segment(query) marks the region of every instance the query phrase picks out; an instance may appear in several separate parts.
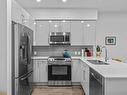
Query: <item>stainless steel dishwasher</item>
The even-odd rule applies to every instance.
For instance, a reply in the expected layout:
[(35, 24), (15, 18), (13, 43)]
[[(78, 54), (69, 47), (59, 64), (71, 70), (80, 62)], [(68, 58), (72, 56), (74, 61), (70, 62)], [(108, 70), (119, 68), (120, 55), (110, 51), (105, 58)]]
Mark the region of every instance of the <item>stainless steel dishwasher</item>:
[(98, 73), (94, 70), (90, 68), (90, 95), (104, 95), (104, 78)]

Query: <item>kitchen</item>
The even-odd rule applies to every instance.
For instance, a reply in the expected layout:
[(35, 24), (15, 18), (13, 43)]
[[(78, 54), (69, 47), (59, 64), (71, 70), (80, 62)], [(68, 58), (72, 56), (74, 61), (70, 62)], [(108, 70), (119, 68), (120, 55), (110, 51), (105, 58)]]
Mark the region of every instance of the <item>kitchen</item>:
[[(2, 47), (1, 52), (2, 73), (0, 73), (2, 75), (0, 83), (4, 83), (6, 85), (2, 87), (0, 85), (0, 91), (9, 93), (6, 95), (11, 95), (11, 80), (11, 76), (12, 72), (11, 67), (12, 62), (11, 55), (11, 43), (11, 20), (26, 26), (30, 28), (33, 32), (33, 51), (32, 55), (33, 67), (33, 85), (38, 85), (45, 86), (49, 84), (53, 86), (64, 85), (67, 83), (65, 82), (48, 82), (48, 70), (47, 66), (49, 65), (50, 61), (54, 60), (63, 62), (61, 58), (57, 60), (50, 57), (55, 56), (61, 56), (67, 51), (71, 56), (71, 67), (72, 71), (71, 76), (72, 79), (71, 82), (67, 82), (68, 86), (70, 84), (75, 86), (80, 85), (85, 94), (89, 95), (90, 87), (89, 80), (90, 75), (88, 73), (91, 72), (95, 73), (95, 75), (99, 75), (104, 76), (99, 80), (105, 80), (102, 78), (107, 78), (106, 85), (103, 89), (105, 89), (105, 95), (111, 95), (114, 91), (114, 95), (126, 95), (126, 64), (126, 45), (124, 44), (126, 36), (126, 30), (127, 30), (126, 26), (127, 22), (126, 13), (126, 1), (117, 1), (111, 0), (113, 1), (107, 2), (102, 0), (90, 1), (73, 1), (69, 0), (65, 1), (60, 0), (60, 1), (55, 0), (51, 2), (46, 1), (36, 2), (36, 0), (31, 1), (27, 0), (23, 1), (19, 0), (14, 1), (8, 0), (7, 7), (2, 5), (1, 7), (3, 22), (7, 20), (8, 23), (0, 23), (4, 27), (0, 27), (5, 31), (9, 31), (7, 33), (2, 32), (1, 40), (1, 45)], [(60, 32), (64, 33), (65, 32), (69, 32), (70, 41), (70, 45), (63, 45), (63, 43), (59, 45), (50, 45), (49, 42), (50, 32)], [(108, 58), (109, 60), (107, 61), (108, 65), (104, 65), (100, 66), (96, 65), (92, 65), (93, 63), (86, 60), (96, 60), (96, 47), (98, 44), (102, 50), (102, 46), (106, 46), (107, 50)], [(98, 59), (106, 61), (106, 51), (104, 48), (102, 51), (101, 57), (98, 57)], [(106, 40), (106, 37), (114, 37), (110, 40), (116, 41), (111, 45), (106, 41), (113, 42)], [(86, 50), (84, 49), (89, 49), (91, 57), (87, 57), (89, 54), (82, 52)], [(125, 63), (118, 62), (110, 59), (114, 59)], [(86, 75), (83, 79), (84, 72), (88, 72)], [(7, 14), (2, 11), (7, 9)], [(1, 1), (3, 3), (6, 5), (6, 2)], [(70, 61), (68, 58), (65, 62)], [(120, 86), (116, 88), (117, 84)], [(6, 42), (3, 43), (2, 41), (8, 41)], [(2, 64), (6, 62), (8, 64)], [(83, 81), (84, 78), (87, 81)], [(61, 68), (64, 70), (66, 68)], [(118, 81), (121, 79), (123, 81)], [(7, 56), (6, 58), (3, 56)], [(98, 61), (95, 63), (99, 63)], [(51, 67), (54, 68), (56, 67)], [(84, 57), (85, 54), (85, 58)]]

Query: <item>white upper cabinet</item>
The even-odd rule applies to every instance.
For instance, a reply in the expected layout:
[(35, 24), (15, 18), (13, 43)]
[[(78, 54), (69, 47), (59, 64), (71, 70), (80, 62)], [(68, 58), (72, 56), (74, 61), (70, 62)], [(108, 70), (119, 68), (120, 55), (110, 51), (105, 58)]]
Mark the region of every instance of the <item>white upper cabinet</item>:
[(50, 32), (70, 32), (70, 21), (68, 21), (62, 20), (64, 21), (60, 20), (62, 21), (49, 21), (50, 25), (49, 23)]
[(35, 39), (35, 45), (41, 45), (39, 46), (49, 45), (49, 36), (50, 32), (71, 32), (71, 45), (95, 45), (96, 41), (96, 21), (81, 21), (79, 20), (75, 21), (77, 20), (69, 21), (70, 20), (64, 21), (65, 20), (61, 21), (63, 20), (53, 21), (55, 20), (51, 21), (47, 21), (49, 20), (45, 21), (44, 20), (42, 21), (37, 21), (36, 24)]
[(85, 21), (83, 25), (83, 32), (84, 38), (83, 36), (84, 40), (84, 45), (95, 45), (96, 41), (96, 21)]
[(71, 25), (70, 21), (66, 21), (65, 20), (61, 21), (62, 31), (63, 32), (70, 32), (71, 30)]
[(71, 45), (95, 45), (96, 37), (96, 21), (71, 21)]
[(50, 32), (60, 32), (62, 27), (61, 26), (59, 21), (49, 21), (50, 24), (49, 25)]
[(49, 22), (47, 21), (36, 21), (36, 25), (35, 38), (35, 45), (41, 45), (39, 46), (44, 45), (49, 45), (48, 41), (49, 33)]
[(81, 21), (71, 21), (71, 45), (82, 45), (83, 43), (83, 35), (84, 37), (83, 32), (83, 23), (82, 25)]

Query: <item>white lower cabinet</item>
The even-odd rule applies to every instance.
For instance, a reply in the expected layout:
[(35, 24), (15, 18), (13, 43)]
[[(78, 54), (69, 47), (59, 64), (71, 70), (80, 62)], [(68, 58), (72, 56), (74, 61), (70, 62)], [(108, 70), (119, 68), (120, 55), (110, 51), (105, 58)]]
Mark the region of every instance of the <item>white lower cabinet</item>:
[(33, 82), (36, 82), (34, 83), (39, 82), (47, 82), (48, 80), (48, 79), (47, 76), (48, 78), (47, 74), (48, 76), (47, 71), (47, 60), (33, 60)]
[(85, 63), (81, 61), (81, 84), (84, 91), (86, 95), (89, 95), (89, 65), (88, 67), (86, 63), (85, 65)]
[(72, 82), (81, 82), (81, 69), (80, 60), (72, 60)]

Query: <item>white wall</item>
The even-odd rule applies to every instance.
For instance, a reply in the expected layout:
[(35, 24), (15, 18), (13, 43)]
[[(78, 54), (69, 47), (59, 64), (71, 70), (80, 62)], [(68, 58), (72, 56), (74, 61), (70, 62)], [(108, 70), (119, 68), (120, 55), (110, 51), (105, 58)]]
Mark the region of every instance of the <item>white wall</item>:
[(7, 90), (7, 0), (0, 0), (0, 92), (5, 92), (6, 94)]
[(99, 15), (97, 23), (97, 27), (96, 32), (97, 30), (96, 39), (97, 39), (96, 44), (103, 45), (105, 45), (105, 36), (116, 36), (116, 45), (114, 46), (107, 46), (109, 45), (105, 46), (108, 48), (108, 56), (111, 58), (118, 58), (122, 59), (122, 60), (127, 62), (127, 44), (126, 46), (127, 42), (127, 13), (99, 13)]

